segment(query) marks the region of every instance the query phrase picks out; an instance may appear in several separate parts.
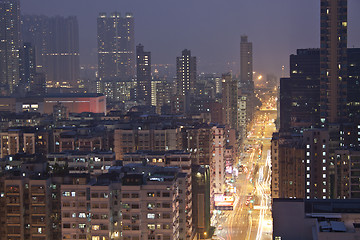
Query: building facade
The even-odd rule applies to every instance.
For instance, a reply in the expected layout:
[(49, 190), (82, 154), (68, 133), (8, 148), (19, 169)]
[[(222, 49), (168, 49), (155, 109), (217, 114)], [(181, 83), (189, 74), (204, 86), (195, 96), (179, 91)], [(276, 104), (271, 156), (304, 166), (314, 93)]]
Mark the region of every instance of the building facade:
[(18, 85), (20, 77), (19, 72), (19, 61), (20, 39), (20, 0), (4, 0), (0, 2), (0, 91), (1, 95), (5, 96), (13, 93)]
[(190, 50), (186, 49), (182, 51), (182, 56), (176, 58), (176, 76), (177, 92), (177, 96), (179, 104), (175, 105), (175, 113), (185, 113), (189, 110), (191, 98), (194, 97), (197, 74), (197, 70), (196, 57), (192, 56)]
[(79, 41), (79, 28), (77, 18), (73, 16), (67, 17), (58, 16), (52, 17), (33, 15), (24, 15), (22, 18), (22, 37), (24, 41), (29, 42), (34, 46), (36, 51), (35, 55), (36, 57), (37, 71), (46, 75), (46, 80), (49, 87), (60, 87), (64, 88), (77, 87), (80, 76), (80, 64)]
[(223, 124), (229, 125), (231, 127), (229, 128), (237, 129), (238, 121), (237, 122), (238, 112), (238, 106), (237, 108), (238, 99), (237, 94), (238, 96), (238, 90), (237, 85), (235, 79), (233, 79), (230, 73), (226, 74), (223, 74), (222, 79), (222, 94), (223, 120)]
[(100, 81), (108, 79), (116, 79), (116, 81), (127, 81), (132, 79), (135, 74), (135, 51), (134, 28), (134, 16), (130, 13), (126, 13), (123, 18), (119, 12), (113, 12), (109, 16), (104, 13), (100, 13), (97, 19), (98, 52), (98, 77)]
[(137, 101), (141, 101), (142, 102), (146, 105), (151, 105), (152, 94), (151, 81), (151, 53), (149, 52), (145, 52), (144, 50), (144, 46), (140, 44), (136, 47), (136, 51), (137, 73), (137, 89), (136, 93)]
[(347, 0), (321, 0), (321, 23), (320, 46), (320, 115), (321, 125), (325, 126), (329, 123), (335, 123), (346, 119), (346, 102), (347, 90), (346, 86), (347, 80)]
[(248, 91), (252, 92), (254, 91), (253, 70), (253, 54), (252, 43), (248, 41), (248, 37), (246, 36), (241, 36), (240, 51), (240, 84), (241, 88), (247, 89)]

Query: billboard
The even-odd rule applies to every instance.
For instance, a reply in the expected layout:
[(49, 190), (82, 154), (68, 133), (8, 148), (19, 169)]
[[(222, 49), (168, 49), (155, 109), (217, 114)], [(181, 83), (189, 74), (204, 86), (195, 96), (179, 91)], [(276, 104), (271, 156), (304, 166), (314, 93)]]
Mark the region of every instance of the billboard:
[(214, 198), (215, 205), (215, 209), (218, 210), (233, 210), (234, 200), (234, 196), (230, 195), (216, 194)]

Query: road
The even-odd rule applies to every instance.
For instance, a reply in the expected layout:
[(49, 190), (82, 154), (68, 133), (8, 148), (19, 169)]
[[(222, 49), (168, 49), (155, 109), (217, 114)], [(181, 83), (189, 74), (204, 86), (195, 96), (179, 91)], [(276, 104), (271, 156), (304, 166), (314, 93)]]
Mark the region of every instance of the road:
[(224, 211), (218, 213), (215, 222), (217, 229), (214, 234), (220, 239), (235, 240), (239, 239), (272, 240), (271, 200), (270, 196), (271, 174), (271, 137), (276, 128), (274, 122), (277, 114), (276, 110), (275, 97), (268, 96), (263, 98), (263, 107), (256, 113), (253, 121), (250, 125), (251, 130), (248, 135), (242, 146), (243, 151), (240, 158), (239, 165), (243, 165), (244, 169), (238, 176), (233, 184), (236, 188), (234, 210), (232, 211)]

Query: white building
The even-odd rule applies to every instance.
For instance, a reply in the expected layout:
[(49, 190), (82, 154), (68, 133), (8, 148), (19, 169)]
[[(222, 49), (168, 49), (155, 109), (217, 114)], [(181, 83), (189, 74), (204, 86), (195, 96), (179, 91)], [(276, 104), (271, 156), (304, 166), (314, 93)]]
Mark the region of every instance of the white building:
[(225, 170), (224, 153), (224, 149), (225, 141), (224, 132), (225, 128), (224, 127), (214, 126), (212, 129), (213, 136), (212, 149), (212, 154), (210, 168), (210, 186), (211, 200), (212, 198), (213, 200), (214, 194), (220, 194), (224, 193), (225, 187), (224, 183), (225, 177)]

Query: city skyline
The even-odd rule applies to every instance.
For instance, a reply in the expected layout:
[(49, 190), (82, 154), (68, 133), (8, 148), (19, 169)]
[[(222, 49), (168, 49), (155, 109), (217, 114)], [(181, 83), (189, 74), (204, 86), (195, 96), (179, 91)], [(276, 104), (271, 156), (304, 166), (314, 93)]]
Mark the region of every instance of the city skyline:
[[(81, 64), (91, 64), (96, 65), (96, 18), (100, 12), (133, 12), (135, 19), (135, 43), (145, 45), (153, 54), (153, 64), (175, 64), (173, 60), (177, 53), (185, 48), (191, 49), (194, 55), (198, 56), (199, 66), (199, 72), (227, 72), (231, 70), (235, 73), (239, 72), (240, 35), (246, 34), (254, 44), (254, 71), (264, 73), (271, 73), (281, 76), (281, 66), (285, 64), (285, 74), (288, 75), (288, 56), (293, 53), (299, 48), (318, 48), (320, 45), (319, 36), (320, 5), (318, 1), (307, 1), (296, 2), (296, 11), (294, 11), (294, 1), (279, 2), (281, 1), (239, 2), (231, 1), (226, 5), (221, 4), (214, 1), (199, 1), (192, 3), (170, 3), (159, 0), (150, 2), (120, 2), (108, 0), (106, 4), (94, 1), (86, 1), (87, 10), (81, 7), (85, 2), (80, 0), (75, 4), (66, 0), (59, 3), (51, 3), (41, 0), (32, 0), (28, 1), (21, 1), (22, 14), (73, 15), (78, 17), (80, 29), (80, 42)], [(354, 23), (360, 21), (360, 17), (355, 10), (360, 8), (360, 2), (353, 0), (349, 0), (349, 47), (358, 47), (360, 36)], [(158, 9), (157, 14), (154, 14), (147, 9)], [(183, 11), (187, 19), (181, 18)], [(207, 11), (202, 10), (205, 5)], [(225, 38), (226, 42), (220, 43)]]
[(95, 240), (220, 240), (243, 239), (253, 240), (360, 239), (360, 46), (360, 33), (356, 27), (360, 22), (360, 0), (244, 1), (187, 0), (176, 2), (160, 0), (145, 1), (85, 0), (53, 2), (42, 0), (0, 0), (0, 240), (90, 239)]

